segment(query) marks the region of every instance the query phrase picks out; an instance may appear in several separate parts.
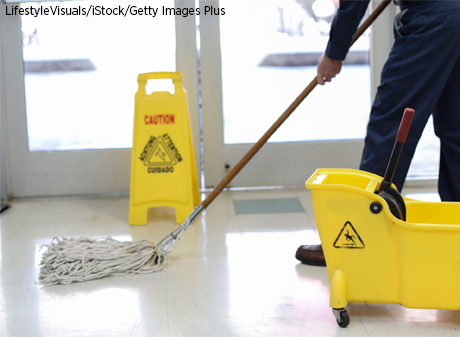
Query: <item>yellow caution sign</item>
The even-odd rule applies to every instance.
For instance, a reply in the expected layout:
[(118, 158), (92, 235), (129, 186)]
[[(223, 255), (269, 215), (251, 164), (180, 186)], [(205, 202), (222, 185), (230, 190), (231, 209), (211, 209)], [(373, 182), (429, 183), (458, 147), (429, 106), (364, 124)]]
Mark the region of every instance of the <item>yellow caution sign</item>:
[[(138, 79), (139, 87), (135, 97), (134, 132), (132, 152), (129, 219), (130, 225), (146, 225), (148, 209), (154, 207), (174, 207), (176, 211), (176, 222), (181, 224), (199, 203), (199, 194), (190, 126), (187, 98), (186, 93), (182, 85), (182, 75), (179, 71), (139, 74)], [(147, 80), (171, 79), (174, 85), (174, 94), (167, 92), (154, 92), (148, 95), (146, 91)]]

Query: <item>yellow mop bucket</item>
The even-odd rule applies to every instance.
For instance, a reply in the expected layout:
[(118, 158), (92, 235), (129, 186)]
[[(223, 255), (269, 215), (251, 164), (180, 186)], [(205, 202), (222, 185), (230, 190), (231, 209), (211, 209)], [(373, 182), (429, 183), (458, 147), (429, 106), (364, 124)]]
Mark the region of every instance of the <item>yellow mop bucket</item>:
[(349, 323), (349, 318), (345, 308), (348, 302), (401, 304), (409, 308), (441, 309), (460, 310), (460, 216), (460, 203), (448, 202), (424, 202), (401, 197), (391, 183), (402, 148), (407, 136), (415, 110), (407, 108), (404, 113), (387, 169), (384, 178), (362, 171), (346, 169), (318, 169), (305, 184), (311, 191), (316, 222), (326, 261), (330, 283), (330, 305), (339, 325), (345, 328)]
[(398, 219), (392, 214), (387, 203), (383, 198), (375, 193), (379, 189), (382, 178), (363, 171), (343, 169), (318, 169), (307, 182), (306, 187), (311, 190), (315, 217), (326, 260), (330, 284), (330, 304), (339, 323), (340, 315), (349, 320), (344, 309), (348, 302), (401, 304), (409, 308), (420, 308), (460, 310), (460, 216), (460, 203), (448, 202), (425, 202), (404, 198), (407, 212), (406, 222)]

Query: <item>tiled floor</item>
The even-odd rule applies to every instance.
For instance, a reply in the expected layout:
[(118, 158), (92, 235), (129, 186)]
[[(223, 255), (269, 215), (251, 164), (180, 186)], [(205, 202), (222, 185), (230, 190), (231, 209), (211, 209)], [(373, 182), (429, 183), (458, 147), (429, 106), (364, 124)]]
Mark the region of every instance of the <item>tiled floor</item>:
[[(399, 305), (348, 304), (351, 323), (347, 328), (339, 328), (329, 306), (329, 288), (326, 268), (302, 265), (293, 257), (298, 245), (318, 242), (309, 190), (299, 189), (237, 192), (224, 192), (209, 207), (205, 215), (190, 227), (168, 256), (165, 270), (153, 274), (110, 278), (62, 286), (41, 287), (34, 284), (37, 280), (40, 245), (49, 242), (54, 236), (103, 238), (110, 235), (118, 239), (129, 240), (149, 239), (157, 242), (175, 228), (174, 213), (168, 209), (151, 210), (148, 226), (128, 226), (128, 198), (31, 200), (12, 201), (12, 208), (1, 214), (0, 336), (197, 336), (201, 337), (256, 336), (460, 336), (460, 311), (425, 310), (407, 309)], [(298, 213), (235, 215), (233, 199), (299, 199), (306, 212)], [(436, 198), (432, 189), (415, 189), (406, 191), (411, 197)]]

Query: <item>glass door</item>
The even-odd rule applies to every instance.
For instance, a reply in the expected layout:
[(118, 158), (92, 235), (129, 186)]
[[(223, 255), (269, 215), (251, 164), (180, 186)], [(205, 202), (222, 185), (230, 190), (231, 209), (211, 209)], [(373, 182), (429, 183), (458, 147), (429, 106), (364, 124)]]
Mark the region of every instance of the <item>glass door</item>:
[[(311, 0), (255, 1), (221, 0), (217, 1), (201, 1), (201, 7), (219, 8), (218, 15), (200, 17), (201, 37), (201, 63), (204, 139), (204, 163), (206, 186), (215, 186), (277, 119), (316, 75), (316, 64), (326, 47), (329, 35), (330, 24), (339, 4), (337, 0)], [(391, 4), (371, 28), (372, 34), (368, 31), (352, 46), (340, 74), (332, 82), (322, 86), (317, 86), (260, 151), (232, 182), (233, 186), (271, 186), (302, 185), (317, 167), (358, 168), (361, 157), (371, 101), (380, 78), (380, 72), (393, 42), (393, 20), (398, 8)], [(408, 178), (432, 175), (437, 159), (432, 154), (436, 141), (427, 134), (422, 140), (413, 162)], [(376, 7), (381, 2), (372, 0), (372, 6)], [(426, 162), (425, 153), (429, 153), (430, 159)]]
[[(122, 0), (112, 1), (91, 1), (48, 2), (13, 4), (2, 4), (2, 72), (5, 85), (5, 110), (7, 117), (8, 152), (10, 192), (13, 196), (67, 195), (82, 194), (123, 193), (129, 192), (130, 150), (132, 143), (134, 97), (137, 87), (138, 73), (182, 70), (189, 95), (190, 110), (193, 122), (192, 129), (198, 125), (198, 114), (195, 18), (161, 14), (162, 9), (194, 5), (194, 1), (180, 1), (164, 0), (155, 2)], [(5, 15), (19, 8), (25, 10), (48, 11), (49, 15)], [(168, 84), (161, 83), (155, 90), (169, 90)], [(189, 54), (187, 61), (175, 54)], [(198, 129), (195, 133), (194, 141), (199, 142)], [(201, 162), (197, 153), (197, 163)]]
[[(225, 15), (200, 18), (201, 26), (201, 56), (205, 170), (206, 185), (213, 186), (224, 176), (227, 165), (232, 167), (265, 132), (295, 99), (316, 75), (316, 65), (327, 45), (330, 23), (339, 4), (332, 0), (302, 1), (233, 1), (220, 0), (218, 6), (225, 10)], [(352, 48), (341, 73), (335, 80), (323, 87), (317, 86), (313, 91), (247, 166), (234, 180), (233, 186), (251, 186), (302, 185), (317, 167), (344, 167), (357, 168), (361, 154), (366, 125), (371, 102), (369, 53), (370, 49), (370, 33), (366, 32)], [(215, 1), (203, 2), (202, 6), (216, 5)]]

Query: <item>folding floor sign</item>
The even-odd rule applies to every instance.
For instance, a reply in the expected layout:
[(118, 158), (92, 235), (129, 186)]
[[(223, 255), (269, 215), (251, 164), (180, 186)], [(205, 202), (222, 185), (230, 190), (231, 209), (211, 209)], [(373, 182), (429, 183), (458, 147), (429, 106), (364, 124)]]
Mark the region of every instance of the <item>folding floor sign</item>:
[[(190, 126), (187, 98), (182, 82), (182, 74), (178, 72), (141, 73), (138, 77), (139, 87), (135, 97), (134, 131), (132, 152), (129, 221), (130, 225), (146, 225), (148, 209), (154, 207), (173, 207), (176, 211), (176, 223), (182, 223), (188, 215), (199, 203), (199, 194)], [(153, 92), (148, 95), (146, 91), (147, 81), (157, 79), (171, 79), (174, 85), (174, 95), (166, 91)]]

